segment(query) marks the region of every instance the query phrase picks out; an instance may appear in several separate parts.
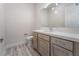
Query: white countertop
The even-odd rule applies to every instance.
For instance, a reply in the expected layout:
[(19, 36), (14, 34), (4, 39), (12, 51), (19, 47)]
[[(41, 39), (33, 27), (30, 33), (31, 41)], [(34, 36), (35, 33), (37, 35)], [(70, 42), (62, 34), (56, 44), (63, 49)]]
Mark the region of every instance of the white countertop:
[(48, 35), (57, 37), (62, 38), (67, 40), (79, 42), (79, 34), (78, 33), (74, 33), (62, 31), (55, 31), (43, 30), (34, 30), (34, 32), (42, 33)]

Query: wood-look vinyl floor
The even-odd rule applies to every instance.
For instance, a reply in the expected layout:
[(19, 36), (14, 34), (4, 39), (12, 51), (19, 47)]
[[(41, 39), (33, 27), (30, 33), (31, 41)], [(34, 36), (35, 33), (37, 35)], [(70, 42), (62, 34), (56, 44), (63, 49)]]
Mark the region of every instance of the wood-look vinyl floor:
[(26, 47), (28, 46), (26, 44), (22, 44), (20, 45), (19, 45), (12, 47), (6, 49), (5, 57), (6, 56), (39, 56), (39, 55), (35, 50), (30, 47)]

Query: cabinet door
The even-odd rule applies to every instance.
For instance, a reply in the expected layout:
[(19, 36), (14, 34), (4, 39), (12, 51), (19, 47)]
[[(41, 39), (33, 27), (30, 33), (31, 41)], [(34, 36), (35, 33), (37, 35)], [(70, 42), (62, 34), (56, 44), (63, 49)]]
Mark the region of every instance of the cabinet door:
[(54, 51), (53, 46), (51, 46), (51, 56), (55, 55), (53, 54), (54, 52), (53, 53), (53, 49)]
[(43, 56), (49, 56), (49, 41), (47, 41), (43, 39), (38, 38), (38, 49), (39, 53)]
[(72, 52), (65, 49), (57, 46), (55, 45), (53, 45), (53, 55), (56, 56), (72, 56), (73, 55)]
[(75, 56), (79, 56), (79, 43), (77, 42), (75, 42), (74, 47), (74, 54)]
[(37, 37), (33, 37), (33, 48), (37, 49)]

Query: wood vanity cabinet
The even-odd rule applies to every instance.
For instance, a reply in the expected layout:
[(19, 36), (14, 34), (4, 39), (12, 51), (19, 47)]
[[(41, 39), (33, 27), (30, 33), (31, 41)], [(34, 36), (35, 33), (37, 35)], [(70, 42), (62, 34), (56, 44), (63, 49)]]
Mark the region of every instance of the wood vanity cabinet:
[(72, 40), (63, 39), (59, 37), (51, 36), (40, 33), (36, 32), (33, 32), (33, 41), (32, 39), (33, 44), (33, 48), (36, 49), (39, 54), (43, 56), (51, 56), (49, 55), (54, 56), (79, 56), (79, 42), (71, 41)]
[(42, 34), (39, 33), (38, 36), (38, 49), (39, 53), (43, 56), (49, 56), (49, 36)]
[(37, 34), (38, 33), (34, 32), (31, 34), (33, 35), (32, 44), (33, 48), (37, 50), (38, 50), (38, 46), (37, 42), (38, 42)]

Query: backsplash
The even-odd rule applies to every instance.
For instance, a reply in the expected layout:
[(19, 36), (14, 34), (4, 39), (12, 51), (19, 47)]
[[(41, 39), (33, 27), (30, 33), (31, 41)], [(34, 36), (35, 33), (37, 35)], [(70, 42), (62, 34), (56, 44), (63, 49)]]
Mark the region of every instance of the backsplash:
[(61, 27), (60, 28), (58, 27), (54, 28), (53, 27), (53, 31), (67, 32), (70, 33), (79, 34), (79, 28), (73, 28)]

